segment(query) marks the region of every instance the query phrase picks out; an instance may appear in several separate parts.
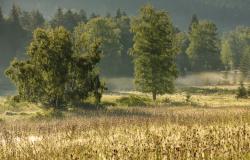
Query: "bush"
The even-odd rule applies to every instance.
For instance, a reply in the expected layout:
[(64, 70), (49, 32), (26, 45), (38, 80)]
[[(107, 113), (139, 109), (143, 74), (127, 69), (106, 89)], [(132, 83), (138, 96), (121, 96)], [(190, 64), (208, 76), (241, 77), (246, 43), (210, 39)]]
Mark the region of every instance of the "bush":
[(236, 98), (238, 99), (242, 98), (240, 99), (244, 99), (248, 98), (248, 92), (243, 83), (241, 83), (240, 86), (237, 91), (237, 95)]
[(115, 101), (120, 105), (125, 106), (130, 106), (128, 107), (135, 106), (147, 106), (149, 104), (150, 100), (149, 98), (137, 96), (135, 95), (131, 95), (128, 97), (123, 97)]
[(186, 101), (187, 103), (191, 102), (191, 97), (193, 96), (189, 93), (187, 93), (186, 96)]

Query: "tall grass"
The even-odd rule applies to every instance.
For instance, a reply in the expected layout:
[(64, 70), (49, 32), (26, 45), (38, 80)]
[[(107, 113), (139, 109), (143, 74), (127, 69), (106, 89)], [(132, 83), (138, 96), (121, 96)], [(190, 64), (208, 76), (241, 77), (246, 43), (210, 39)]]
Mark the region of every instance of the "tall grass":
[(163, 159), (236, 159), (234, 160), (246, 158), (250, 152), (250, 125), (246, 124), (250, 122), (250, 110), (247, 108), (210, 109), (184, 108), (144, 108), (111, 109), (104, 111), (92, 111), (92, 116), (86, 116), (80, 114), (62, 119), (31, 121), (1, 122), (0, 129), (0, 159), (9, 159), (13, 160), (28, 159), (46, 160), (63, 159)]

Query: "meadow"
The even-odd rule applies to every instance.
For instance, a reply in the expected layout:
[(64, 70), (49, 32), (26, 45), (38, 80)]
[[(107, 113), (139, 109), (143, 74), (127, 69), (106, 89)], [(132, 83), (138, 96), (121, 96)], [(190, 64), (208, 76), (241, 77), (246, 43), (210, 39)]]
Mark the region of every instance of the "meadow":
[(157, 102), (152, 102), (149, 95), (133, 92), (106, 93), (103, 98), (103, 107), (95, 109), (90, 106), (77, 108), (71, 107), (60, 112), (43, 109), (41, 105), (26, 103), (17, 103), (12, 101), (11, 97), (2, 97), (0, 105), (0, 159), (27, 160), (31, 159), (38, 160), (52, 160), (56, 159), (61, 160), (67, 159), (71, 160), (84, 159), (168, 159), (172, 160), (181, 159), (236, 159), (250, 159), (250, 99), (235, 100), (235, 89), (227, 89), (223, 87), (205, 87), (201, 88), (194, 87), (179, 89), (175, 95), (165, 95), (158, 97)]

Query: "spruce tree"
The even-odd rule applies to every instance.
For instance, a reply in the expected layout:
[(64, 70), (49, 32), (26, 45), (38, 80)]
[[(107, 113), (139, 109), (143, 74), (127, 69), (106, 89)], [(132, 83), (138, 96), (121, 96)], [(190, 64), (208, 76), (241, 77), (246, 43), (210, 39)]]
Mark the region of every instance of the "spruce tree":
[(147, 5), (140, 9), (139, 15), (133, 20), (131, 30), (134, 34), (134, 44), (132, 50), (132, 54), (134, 58), (135, 70), (135, 83), (138, 90), (147, 93), (151, 93), (154, 101), (156, 100), (158, 94), (171, 93), (174, 89), (174, 80), (177, 76), (177, 70), (175, 64), (176, 49), (174, 42), (175, 37), (174, 34), (174, 28), (169, 16), (167, 12), (163, 11), (159, 11), (155, 10), (152, 6)]
[(195, 71), (206, 71), (217, 70), (221, 68), (220, 47), (220, 43), (217, 31), (217, 28), (215, 24), (211, 22), (205, 21), (198, 23), (198, 25), (194, 28), (193, 28), (189, 38), (190, 40), (190, 44), (188, 50), (187, 48), (187, 53), (188, 53), (191, 60), (192, 70)]
[(199, 20), (196, 14), (195, 13), (192, 17), (191, 22), (188, 29), (188, 33), (190, 34), (192, 32), (193, 28), (194, 27), (195, 27), (199, 24)]

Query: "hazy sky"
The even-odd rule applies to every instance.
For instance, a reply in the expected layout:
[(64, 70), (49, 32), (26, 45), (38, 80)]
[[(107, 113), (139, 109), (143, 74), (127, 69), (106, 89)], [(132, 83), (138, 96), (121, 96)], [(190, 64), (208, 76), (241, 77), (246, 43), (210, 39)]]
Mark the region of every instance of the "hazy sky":
[[(31, 10), (38, 9), (42, 11), (46, 18), (50, 18), (55, 12), (58, 7), (69, 9), (76, 9), (74, 10), (84, 9), (89, 15), (93, 12), (104, 15), (108, 12), (115, 13), (116, 9), (120, 8), (125, 11), (130, 15), (135, 15), (140, 7), (144, 4), (149, 3), (153, 4), (156, 8), (160, 8), (165, 9), (170, 13), (175, 24), (177, 26), (183, 30), (186, 30), (191, 18), (192, 14), (196, 14), (203, 19), (213, 20), (214, 22), (218, 24), (219, 28), (227, 29), (231, 29), (238, 25), (246, 24), (249, 25), (250, 23), (249, 19), (250, 7), (250, 0), (0, 0), (0, 3), (6, 15), (8, 13), (11, 6), (14, 3), (18, 5), (22, 8), (26, 10)], [(242, 17), (249, 17), (244, 19), (241, 19)], [(236, 8), (238, 9), (231, 9)]]

